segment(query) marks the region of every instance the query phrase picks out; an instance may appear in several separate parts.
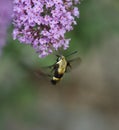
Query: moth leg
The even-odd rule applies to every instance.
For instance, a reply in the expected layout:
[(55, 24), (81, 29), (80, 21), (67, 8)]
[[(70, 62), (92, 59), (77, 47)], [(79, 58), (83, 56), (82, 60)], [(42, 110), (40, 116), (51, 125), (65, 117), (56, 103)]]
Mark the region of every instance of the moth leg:
[(54, 67), (52, 67), (50, 72), (53, 73), (54, 69)]
[(69, 61), (67, 64), (67, 67), (71, 67), (69, 68), (72, 69), (72, 67)]
[(59, 68), (59, 64), (55, 64), (53, 68), (53, 70), (55, 70)]
[(71, 62), (67, 62), (67, 65), (65, 73), (66, 72), (70, 72), (70, 71), (72, 68), (71, 64), (69, 63)]
[(53, 77), (54, 74), (57, 69), (58, 69), (59, 65), (57, 64), (53, 64), (55, 65), (51, 67), (51, 74), (53, 74), (48, 76)]

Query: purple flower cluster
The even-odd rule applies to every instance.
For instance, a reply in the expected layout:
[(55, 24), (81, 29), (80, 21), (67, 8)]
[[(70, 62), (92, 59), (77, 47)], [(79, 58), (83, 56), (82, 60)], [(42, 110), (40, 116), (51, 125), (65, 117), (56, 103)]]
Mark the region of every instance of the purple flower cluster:
[(69, 44), (70, 39), (65, 39), (65, 33), (73, 29), (72, 25), (76, 25), (75, 17), (79, 17), (79, 13), (78, 8), (74, 6), (80, 2), (77, 0), (14, 0), (13, 13), (13, 22), (14, 26), (13, 37), (14, 39), (18, 39), (21, 43), (31, 44), (39, 54), (40, 57), (44, 57), (53, 52), (53, 50), (57, 50), (62, 47), (63, 49), (67, 49)]
[(12, 7), (12, 0), (0, 0), (0, 54), (2, 50), (2, 49), (4, 46), (6, 42), (7, 31), (9, 24), (11, 21)]

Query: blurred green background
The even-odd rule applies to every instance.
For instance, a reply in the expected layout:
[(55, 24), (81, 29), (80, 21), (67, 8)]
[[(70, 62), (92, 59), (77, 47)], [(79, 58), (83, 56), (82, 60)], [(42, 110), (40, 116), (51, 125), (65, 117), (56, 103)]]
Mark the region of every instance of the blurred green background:
[(17, 41), (13, 41), (11, 34), (12, 32), (12, 27), (9, 28), (8, 35), (7, 44), (4, 49), (3, 55), (0, 59), (0, 130), (118, 130), (119, 128), (119, 0), (98, 0), (100, 1), (92, 0), (83, 0), (79, 6), (80, 12), (80, 19), (77, 19), (77, 25), (75, 26), (73, 31), (67, 34), (67, 37), (71, 37), (70, 47), (64, 54), (71, 52), (75, 50), (79, 50), (79, 55), (82, 59), (81, 65), (64, 76), (64, 79), (60, 83), (55, 86), (51, 86), (49, 78), (42, 75), (42, 73), (37, 76), (34, 72), (42, 66), (49, 65), (55, 62), (54, 56), (49, 56), (43, 59), (38, 58), (38, 56), (33, 49), (29, 46), (21, 44)]

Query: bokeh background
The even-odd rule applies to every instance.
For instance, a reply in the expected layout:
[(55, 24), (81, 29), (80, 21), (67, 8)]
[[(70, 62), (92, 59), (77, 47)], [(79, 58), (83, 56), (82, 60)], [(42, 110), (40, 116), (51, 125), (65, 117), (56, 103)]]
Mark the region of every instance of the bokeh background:
[(0, 58), (0, 130), (119, 130), (119, 0), (83, 0), (79, 6), (80, 12), (80, 19), (77, 20), (78, 25), (74, 27), (73, 31), (67, 34), (67, 37), (71, 37), (70, 48), (65, 52), (61, 52), (66, 54), (78, 49), (79, 55), (82, 59), (81, 64), (69, 73), (64, 75), (64, 79), (60, 83), (55, 86), (51, 85), (48, 77), (43, 75), (39, 71), (39, 77), (33, 71), (42, 70), (39, 66), (44, 66), (49, 65), (55, 62), (54, 56), (49, 56), (43, 59), (38, 58), (38, 54), (29, 46), (21, 44), (17, 41), (13, 41), (11, 34), (12, 32), (12, 25), (9, 26), (7, 37), (7, 43)]

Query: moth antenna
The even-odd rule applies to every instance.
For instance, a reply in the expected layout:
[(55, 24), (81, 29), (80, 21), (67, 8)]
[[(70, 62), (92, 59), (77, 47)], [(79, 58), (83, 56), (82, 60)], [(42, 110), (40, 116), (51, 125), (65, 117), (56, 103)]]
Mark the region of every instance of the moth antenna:
[(62, 56), (60, 54), (56, 54), (57, 58), (58, 57)]
[(78, 53), (78, 51), (75, 51), (67, 55), (65, 56), (68, 57), (74, 54)]

